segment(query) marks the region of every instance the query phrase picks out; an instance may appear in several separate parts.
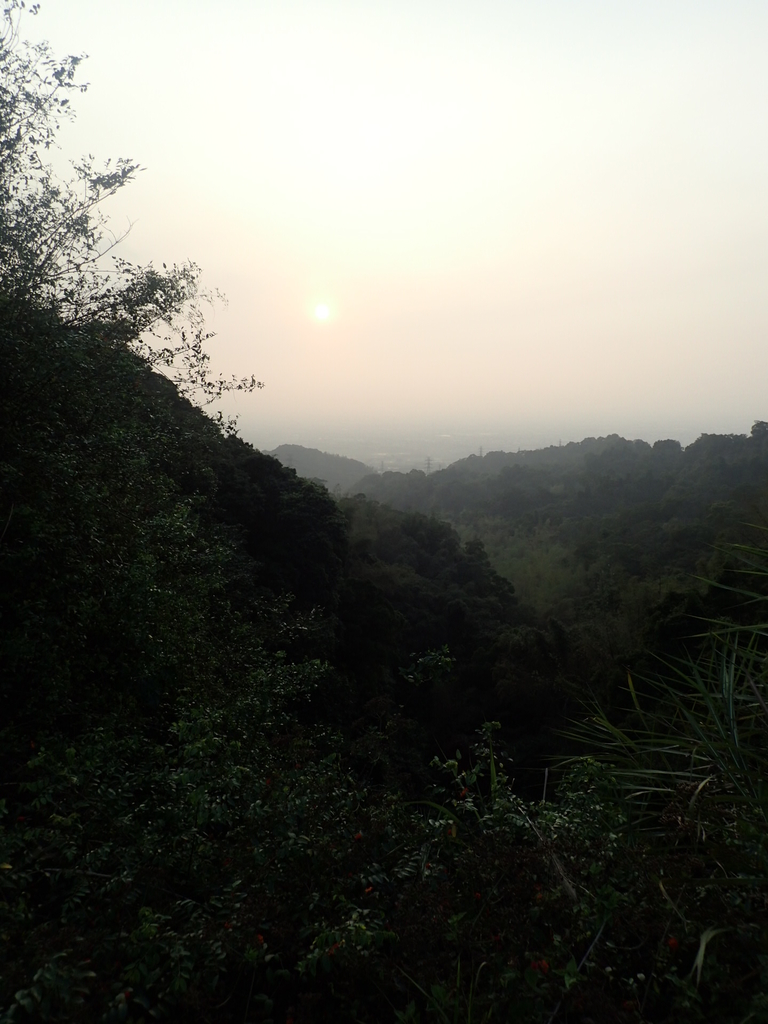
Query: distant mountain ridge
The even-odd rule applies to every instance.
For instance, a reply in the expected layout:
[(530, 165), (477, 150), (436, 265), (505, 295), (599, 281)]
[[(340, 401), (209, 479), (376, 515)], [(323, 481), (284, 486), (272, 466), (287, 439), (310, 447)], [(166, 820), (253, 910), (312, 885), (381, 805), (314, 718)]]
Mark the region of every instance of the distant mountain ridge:
[(294, 469), (298, 476), (321, 481), (331, 491), (338, 489), (345, 493), (362, 479), (375, 473), (374, 468), (358, 460), (298, 445), (285, 444), (265, 453), (276, 458), (286, 467)]
[(526, 513), (574, 517), (610, 514), (622, 509), (659, 501), (671, 509), (685, 495), (685, 508), (703, 503), (728, 501), (764, 486), (768, 469), (768, 424), (758, 420), (749, 435), (703, 434), (686, 448), (673, 439), (655, 441), (628, 440), (616, 434), (531, 451), (487, 453), (484, 457), (472, 455), (430, 474), (415, 469), (407, 473), (385, 472), (360, 480), (355, 488), (370, 498), (402, 510), (436, 513), (452, 520), (477, 514), (515, 518)]
[(458, 474), (468, 473), (472, 475), (494, 475), (507, 466), (521, 466), (553, 469), (557, 467), (582, 467), (587, 459), (601, 457), (605, 451), (620, 450), (631, 453), (638, 453), (671, 445), (682, 451), (682, 447), (678, 441), (657, 441), (653, 444), (640, 439), (630, 440), (615, 433), (606, 436), (586, 437), (580, 441), (570, 441), (565, 444), (551, 445), (542, 448), (512, 451), (489, 451), (483, 456), (474, 454), (451, 463), (446, 469)]

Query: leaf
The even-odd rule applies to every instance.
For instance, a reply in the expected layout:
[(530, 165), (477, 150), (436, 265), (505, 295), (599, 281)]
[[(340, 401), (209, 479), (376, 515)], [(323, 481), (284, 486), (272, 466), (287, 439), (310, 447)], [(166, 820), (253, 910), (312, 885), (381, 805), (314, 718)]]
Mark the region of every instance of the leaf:
[(699, 949), (688, 977), (692, 977), (695, 969), (696, 973), (696, 985), (699, 986), (707, 947), (708, 943), (717, 935), (730, 930), (726, 928), (708, 928), (701, 935), (700, 940)]
[(579, 968), (574, 957), (571, 958), (565, 968), (564, 977), (567, 990), (579, 981)]
[(536, 991), (538, 987), (539, 978), (539, 974), (529, 967), (525, 969), (524, 976), (526, 982), (530, 988)]
[(637, 711), (641, 712), (640, 706), (638, 700), (631, 675), (628, 670), (627, 675), (628, 686), (632, 699), (633, 703)]

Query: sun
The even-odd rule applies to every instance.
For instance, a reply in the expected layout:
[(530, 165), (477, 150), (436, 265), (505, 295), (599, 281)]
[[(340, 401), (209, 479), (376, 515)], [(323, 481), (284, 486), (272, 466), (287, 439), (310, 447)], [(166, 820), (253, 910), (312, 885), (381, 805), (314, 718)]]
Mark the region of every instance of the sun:
[(320, 303), (315, 307), (314, 314), (316, 318), (321, 321), (327, 320), (330, 314), (330, 310), (328, 306), (324, 303)]

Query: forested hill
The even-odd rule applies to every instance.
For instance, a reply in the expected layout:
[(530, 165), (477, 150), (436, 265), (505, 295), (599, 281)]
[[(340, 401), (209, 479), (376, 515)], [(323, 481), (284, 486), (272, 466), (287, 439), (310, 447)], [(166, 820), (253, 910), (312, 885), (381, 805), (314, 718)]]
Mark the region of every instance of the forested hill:
[(265, 453), (278, 459), (284, 466), (294, 469), (300, 477), (311, 479), (323, 484), (331, 491), (339, 491), (345, 494), (363, 476), (374, 472), (373, 468), (357, 460), (324, 452), (317, 449), (291, 444), (284, 444), (273, 450)]
[(617, 435), (516, 453), (490, 452), (483, 457), (472, 455), (430, 475), (416, 469), (407, 474), (392, 472), (367, 476), (358, 483), (359, 490), (374, 498), (404, 509), (461, 515), (471, 511), (490, 515), (517, 516), (531, 511), (569, 515), (601, 515), (622, 507), (644, 503), (659, 503), (668, 513), (697, 511), (703, 504), (732, 499), (741, 500), (763, 484), (768, 467), (768, 424), (757, 422), (749, 436), (705, 434), (685, 449), (675, 440), (661, 440), (651, 444), (641, 440), (627, 440)]
[(746, 538), (743, 523), (765, 524), (768, 481), (768, 425), (757, 421), (749, 436), (705, 434), (684, 449), (677, 441), (628, 441), (616, 435), (528, 452), (487, 454), (483, 459), (475, 455), (429, 475), (419, 471), (367, 476), (357, 487), (369, 497), (399, 508), (434, 513), (452, 523), (463, 536), (482, 539), (496, 569), (514, 581), (520, 599), (544, 616), (555, 615), (568, 621), (584, 615), (584, 600), (593, 601), (596, 581), (621, 593), (621, 601), (638, 598), (638, 585), (649, 584), (659, 597), (671, 588), (691, 590), (691, 574), (713, 570), (713, 549), (718, 543)]

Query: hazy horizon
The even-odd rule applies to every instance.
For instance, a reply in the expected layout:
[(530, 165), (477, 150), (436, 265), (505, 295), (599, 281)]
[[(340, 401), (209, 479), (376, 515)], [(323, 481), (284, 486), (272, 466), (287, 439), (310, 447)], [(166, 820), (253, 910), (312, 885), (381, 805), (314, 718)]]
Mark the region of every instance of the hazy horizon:
[(533, 450), (616, 433), (631, 440), (640, 439), (652, 444), (657, 440), (676, 439), (685, 447), (693, 442), (703, 433), (728, 433), (749, 434), (753, 421), (733, 429), (686, 429), (668, 430), (652, 426), (646, 431), (576, 428), (563, 424), (562, 429), (516, 425), (461, 425), (450, 431), (445, 424), (369, 425), (361, 428), (353, 423), (314, 425), (279, 424), (248, 429), (242, 422), (238, 424), (240, 435), (260, 451), (272, 451), (283, 444), (297, 445), (359, 460), (377, 471), (406, 471), (413, 469), (436, 471), (470, 455), (487, 454), (493, 451)]
[(134, 225), (120, 252), (135, 263), (194, 260), (203, 267), (205, 285), (225, 291), (230, 303), (210, 311), (212, 366), (226, 374), (256, 374), (266, 389), (224, 407), (240, 415), (240, 434), (259, 448), (349, 435), (359, 449), (395, 450), (403, 430), (414, 447), (463, 434), (476, 451), (483, 433), (514, 446), (537, 446), (607, 433), (692, 440), (702, 432), (748, 432), (753, 420), (768, 418), (765, 384), (768, 373), (768, 139), (766, 135), (768, 7), (757, 2), (616, 4), (480, 0), (476, 3), (326, 0), (226, 0), (214, 9), (199, 1), (44, 0), (39, 16), (22, 18), (22, 37), (49, 40), (56, 54), (88, 52), (81, 76), (90, 89), (75, 99), (77, 121), (62, 128), (57, 165), (90, 152), (98, 159), (132, 156), (148, 169), (105, 208), (117, 230)]

